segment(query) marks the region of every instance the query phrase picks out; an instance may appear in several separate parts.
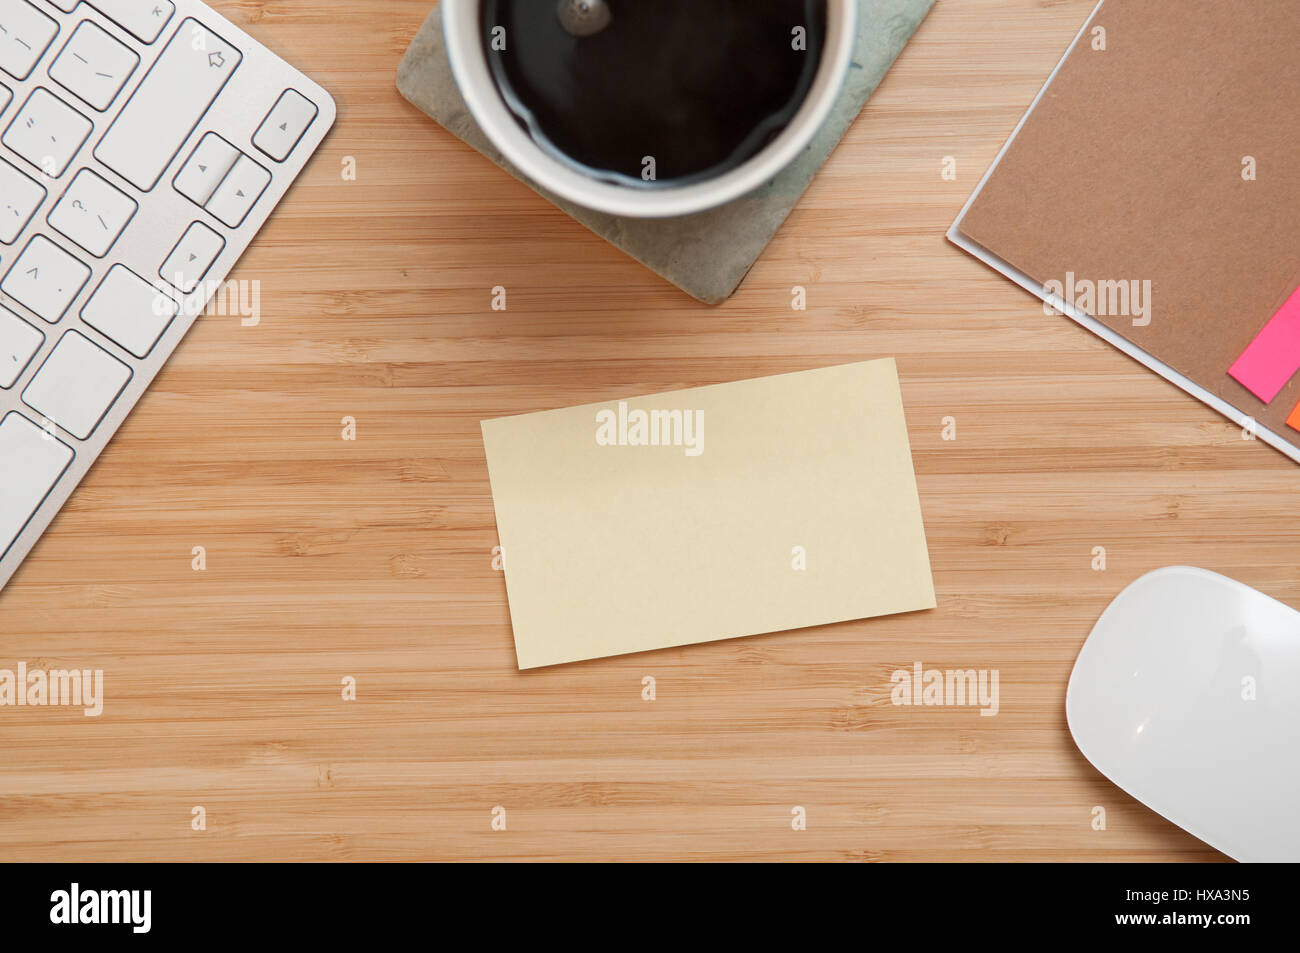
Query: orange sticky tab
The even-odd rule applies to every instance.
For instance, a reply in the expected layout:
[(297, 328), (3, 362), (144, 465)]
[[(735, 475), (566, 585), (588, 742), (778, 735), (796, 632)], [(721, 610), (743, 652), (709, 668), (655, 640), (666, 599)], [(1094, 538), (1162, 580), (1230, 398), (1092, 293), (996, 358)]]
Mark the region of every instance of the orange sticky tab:
[(1288, 426), (1295, 430), (1300, 431), (1300, 404), (1298, 404), (1286, 421)]

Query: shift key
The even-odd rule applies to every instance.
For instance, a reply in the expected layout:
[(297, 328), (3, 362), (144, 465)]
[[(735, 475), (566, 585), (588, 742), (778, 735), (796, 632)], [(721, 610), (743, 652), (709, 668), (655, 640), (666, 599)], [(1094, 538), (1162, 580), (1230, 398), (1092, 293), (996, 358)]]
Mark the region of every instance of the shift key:
[(241, 52), (192, 18), (186, 18), (93, 152), (98, 160), (143, 191), (152, 190), (242, 60)]

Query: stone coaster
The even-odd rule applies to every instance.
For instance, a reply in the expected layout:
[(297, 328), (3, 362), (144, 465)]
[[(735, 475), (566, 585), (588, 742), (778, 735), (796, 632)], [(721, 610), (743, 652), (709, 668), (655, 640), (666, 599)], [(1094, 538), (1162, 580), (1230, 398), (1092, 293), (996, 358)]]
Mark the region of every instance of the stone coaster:
[(444, 46), (440, 7), (433, 9), (399, 65), (397, 87), (405, 98), (440, 124), (587, 227), (698, 300), (711, 304), (721, 303), (733, 293), (782, 224), (936, 0), (859, 0), (859, 36), (846, 84), (828, 120), (802, 154), (767, 185), (724, 206), (694, 215), (663, 219), (639, 219), (614, 216), (587, 209), (548, 193), (514, 169), (489, 141), (471, 115), (454, 80)]

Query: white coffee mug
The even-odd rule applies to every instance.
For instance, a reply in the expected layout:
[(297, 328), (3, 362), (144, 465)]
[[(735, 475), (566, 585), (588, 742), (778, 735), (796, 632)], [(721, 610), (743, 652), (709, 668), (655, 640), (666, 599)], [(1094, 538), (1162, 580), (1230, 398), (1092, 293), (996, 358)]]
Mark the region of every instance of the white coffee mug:
[(796, 158), (823, 125), (836, 101), (848, 71), (856, 39), (857, 0), (827, 0), (827, 32), (820, 65), (804, 101), (789, 124), (754, 156), (717, 176), (680, 185), (664, 184), (654, 189), (640, 189), (594, 178), (559, 160), (540, 147), (520, 125), (500, 95), (486, 57), (480, 23), (480, 0), (442, 0), (442, 15), (446, 48), (453, 73), (472, 115), (495, 146), (525, 176), (549, 192), (583, 206), (613, 215), (644, 218), (681, 216), (697, 213), (732, 201), (764, 185)]

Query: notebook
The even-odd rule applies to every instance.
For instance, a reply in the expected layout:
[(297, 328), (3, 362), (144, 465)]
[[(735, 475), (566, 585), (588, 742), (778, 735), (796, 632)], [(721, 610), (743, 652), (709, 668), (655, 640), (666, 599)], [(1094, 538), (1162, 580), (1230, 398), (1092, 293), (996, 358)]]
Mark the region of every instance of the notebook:
[(482, 425), (518, 663), (521, 669), (932, 608), (935, 598), (896, 367), (884, 359), (486, 421)]
[(1238, 4), (1212, 0), (1104, 0), (1094, 11), (948, 234), (952, 241), (1300, 462), (1300, 386), (1294, 378), (1300, 361), (1300, 252), (1300, 0)]

